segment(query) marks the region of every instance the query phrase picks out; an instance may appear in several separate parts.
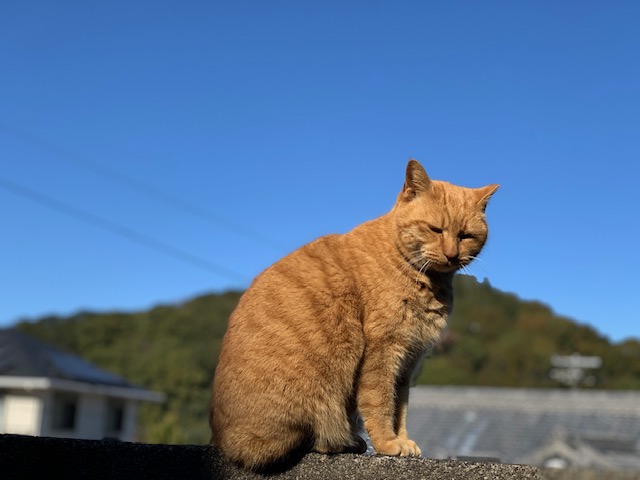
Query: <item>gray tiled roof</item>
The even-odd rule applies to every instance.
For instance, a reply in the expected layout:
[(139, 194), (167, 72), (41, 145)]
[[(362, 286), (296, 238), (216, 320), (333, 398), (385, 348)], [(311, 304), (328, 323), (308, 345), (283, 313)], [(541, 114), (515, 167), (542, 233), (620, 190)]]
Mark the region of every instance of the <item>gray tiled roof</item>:
[(28, 335), (13, 329), (1, 329), (0, 334), (0, 376), (39, 377), (85, 382), (96, 384), (123, 387), (132, 387), (125, 379), (103, 370), (76, 356), (64, 352), (37, 340)]
[(526, 460), (532, 453), (542, 449), (558, 431), (563, 431), (568, 443), (573, 439), (597, 451), (607, 458), (624, 457), (624, 463), (640, 454), (640, 392), (523, 389), (472, 387), (416, 387), (411, 390), (408, 418), (408, 433), (419, 445), (424, 455), (434, 458), (443, 458), (465, 456), (483, 456), (496, 457), (505, 462), (518, 463)]

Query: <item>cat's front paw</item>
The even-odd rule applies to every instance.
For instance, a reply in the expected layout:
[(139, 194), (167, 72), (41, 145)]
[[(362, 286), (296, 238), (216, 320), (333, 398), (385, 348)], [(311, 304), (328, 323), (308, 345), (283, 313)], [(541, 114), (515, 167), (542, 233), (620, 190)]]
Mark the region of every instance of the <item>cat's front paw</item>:
[(396, 437), (396, 438), (387, 441), (380, 444), (374, 444), (374, 447), (377, 454), (393, 456), (406, 456), (417, 457), (421, 455), (421, 451), (415, 442), (409, 439)]

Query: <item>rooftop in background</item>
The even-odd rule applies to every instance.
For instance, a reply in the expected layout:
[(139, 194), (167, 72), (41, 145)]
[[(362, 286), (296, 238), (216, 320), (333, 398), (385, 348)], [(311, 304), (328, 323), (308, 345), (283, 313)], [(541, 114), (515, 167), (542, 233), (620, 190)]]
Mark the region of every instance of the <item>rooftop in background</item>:
[(99, 368), (77, 356), (66, 353), (40, 341), (28, 335), (13, 329), (0, 330), (0, 376), (35, 377), (45, 377), (55, 379), (77, 381), (105, 385), (123, 387), (134, 387), (123, 378)]
[(541, 466), (571, 466), (640, 471), (640, 391), (561, 390), (469, 387), (414, 387), (409, 404), (408, 427), (410, 435), (420, 446), (424, 456), (436, 458), (477, 457), (493, 457), (507, 463), (523, 463)]
[(47, 390), (52, 389), (80, 393), (90, 392), (143, 401), (162, 402), (165, 398), (164, 394), (151, 391), (130, 383), (122, 377), (101, 369), (80, 357), (62, 351), (14, 329), (1, 329), (0, 334), (0, 387), (27, 390)]

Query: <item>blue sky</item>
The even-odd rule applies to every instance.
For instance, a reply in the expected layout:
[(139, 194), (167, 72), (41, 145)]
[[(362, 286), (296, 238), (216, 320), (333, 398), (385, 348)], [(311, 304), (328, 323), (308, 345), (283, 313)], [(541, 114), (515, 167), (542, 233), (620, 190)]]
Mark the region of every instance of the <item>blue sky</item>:
[(502, 290), (549, 304), (558, 313), (592, 325), (615, 341), (638, 334), (638, 189), (640, 142), (640, 2), (467, 1), (371, 1), (128, 1), (96, 2), (27, 0), (0, 7), (0, 220), (0, 325), (48, 314), (69, 314), (82, 310), (139, 310), (156, 304), (180, 302), (201, 293), (246, 287), (251, 278), (283, 255), (320, 235), (345, 231), (390, 209), (401, 186), (408, 158), (420, 159), (431, 177), (473, 187), (501, 183), (487, 211), (492, 234), (474, 273)]

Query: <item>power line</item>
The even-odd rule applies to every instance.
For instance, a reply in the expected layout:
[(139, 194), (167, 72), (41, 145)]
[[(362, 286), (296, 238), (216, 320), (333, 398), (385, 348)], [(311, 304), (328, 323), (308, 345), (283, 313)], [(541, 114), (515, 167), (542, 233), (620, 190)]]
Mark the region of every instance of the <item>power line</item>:
[(56, 211), (63, 213), (80, 221), (110, 232), (138, 244), (161, 253), (172, 258), (234, 281), (240, 281), (244, 282), (248, 280), (244, 275), (181, 249), (160, 241), (148, 235), (98, 216), (94, 214), (62, 202), (56, 199), (26, 187), (4, 177), (0, 176), (0, 188)]
[(207, 209), (154, 186), (82, 156), (50, 141), (32, 134), (0, 120), (0, 131), (21, 141), (34, 146), (53, 155), (53, 157), (83, 168), (95, 174), (124, 185), (131, 189), (142, 193), (163, 203), (206, 221), (211, 224), (227, 229), (258, 243), (268, 246), (279, 251), (283, 251), (283, 246), (276, 241), (254, 230), (224, 218)]

